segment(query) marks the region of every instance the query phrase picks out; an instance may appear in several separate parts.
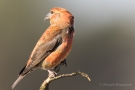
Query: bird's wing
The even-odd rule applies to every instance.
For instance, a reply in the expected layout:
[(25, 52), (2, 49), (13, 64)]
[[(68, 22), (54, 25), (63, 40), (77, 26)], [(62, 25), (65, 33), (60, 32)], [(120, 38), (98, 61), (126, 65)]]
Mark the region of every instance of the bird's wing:
[(51, 40), (52, 41), (44, 42), (41, 44), (39, 46), (36, 50), (31, 59), (33, 60), (27, 65), (23, 68), (19, 74), (20, 75), (24, 75), (30, 71), (31, 71), (41, 62), (52, 52), (62, 43), (62, 35), (58, 34), (59, 35), (55, 36), (56, 37)]

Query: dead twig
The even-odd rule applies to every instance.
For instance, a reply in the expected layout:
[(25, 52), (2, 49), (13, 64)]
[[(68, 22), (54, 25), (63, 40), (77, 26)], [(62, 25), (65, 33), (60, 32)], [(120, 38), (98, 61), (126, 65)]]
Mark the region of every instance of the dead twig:
[(59, 75), (55, 77), (51, 77), (47, 76), (49, 77), (45, 80), (44, 81), (41, 86), (39, 90), (49, 90), (49, 86), (50, 82), (51, 82), (58, 79), (68, 77), (77, 76), (75, 75), (80, 75), (86, 78), (90, 81), (91, 81), (91, 80), (88, 75), (82, 72), (78, 71), (79, 72), (75, 72), (70, 74), (65, 74)]

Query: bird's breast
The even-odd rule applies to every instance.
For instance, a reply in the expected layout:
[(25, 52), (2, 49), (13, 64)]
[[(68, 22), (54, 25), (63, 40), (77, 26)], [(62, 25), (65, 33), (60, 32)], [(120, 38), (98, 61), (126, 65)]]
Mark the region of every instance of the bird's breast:
[(55, 51), (54, 51), (46, 58), (45, 59), (42, 64), (42, 68), (46, 70), (46, 69), (50, 69), (53, 68), (58, 65), (61, 61), (65, 59), (69, 53), (72, 47), (73, 36), (71, 35), (67, 32), (68, 33), (64, 33), (66, 34), (62, 37), (62, 45), (61, 43)]

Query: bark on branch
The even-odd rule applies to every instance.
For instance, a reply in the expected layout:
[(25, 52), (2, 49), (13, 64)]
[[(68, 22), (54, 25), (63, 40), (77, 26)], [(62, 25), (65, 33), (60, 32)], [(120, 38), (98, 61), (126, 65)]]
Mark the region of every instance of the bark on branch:
[(78, 71), (79, 72), (74, 72), (70, 74), (65, 74), (59, 75), (55, 77), (51, 77), (47, 76), (49, 77), (45, 80), (44, 81), (41, 86), (39, 90), (49, 90), (49, 86), (50, 82), (51, 82), (58, 79), (68, 77), (77, 76), (75, 75), (80, 75), (86, 78), (90, 81), (91, 81), (91, 80), (88, 75), (82, 72)]

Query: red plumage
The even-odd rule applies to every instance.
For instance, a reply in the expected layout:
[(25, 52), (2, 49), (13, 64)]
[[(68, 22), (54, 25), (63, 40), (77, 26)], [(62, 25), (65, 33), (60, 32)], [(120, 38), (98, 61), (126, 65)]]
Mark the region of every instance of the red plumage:
[(55, 76), (58, 71), (59, 71), (60, 67), (60, 65), (66, 65), (66, 58), (70, 51), (72, 47), (73, 38), (74, 34), (74, 18), (72, 14), (70, 12), (63, 8), (58, 7), (54, 7), (56, 8), (51, 9), (49, 14), (44, 18), (46, 19), (50, 19), (50, 25), (46, 31), (43, 34), (37, 43), (31, 54), (29, 59), (24, 68), (20, 71), (18, 79), (16, 80), (12, 86), (12, 90), (23, 78), (23, 77), (32, 71), (38, 68), (40, 68), (48, 71), (50, 76)]

